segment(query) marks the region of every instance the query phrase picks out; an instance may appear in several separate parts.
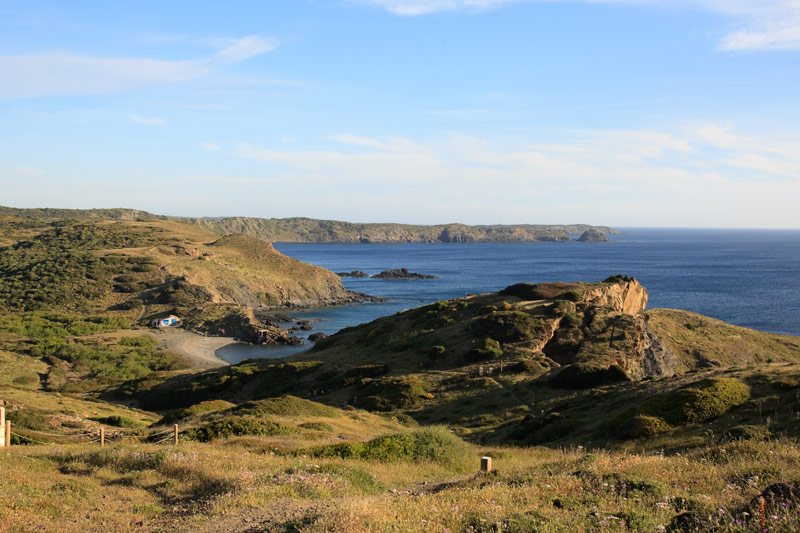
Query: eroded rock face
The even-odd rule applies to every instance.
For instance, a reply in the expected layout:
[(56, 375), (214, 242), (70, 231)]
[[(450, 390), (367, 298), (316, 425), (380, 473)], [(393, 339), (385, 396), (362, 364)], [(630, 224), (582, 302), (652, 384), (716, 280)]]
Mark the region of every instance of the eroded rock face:
[(582, 300), (585, 303), (592, 306), (609, 307), (618, 313), (633, 315), (637, 315), (644, 312), (649, 297), (646, 290), (635, 278), (628, 281), (613, 283), (604, 283), (591, 288), (584, 293)]

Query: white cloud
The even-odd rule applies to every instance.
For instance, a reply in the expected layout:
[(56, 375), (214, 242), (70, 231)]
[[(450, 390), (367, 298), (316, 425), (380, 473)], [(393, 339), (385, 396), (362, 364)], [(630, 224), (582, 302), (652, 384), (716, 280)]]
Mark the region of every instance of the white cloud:
[(205, 142), (201, 144), (201, 148), (208, 151), (218, 151), (220, 148), (220, 146), (214, 143), (210, 142)]
[(668, 3), (661, 0), (350, 0), (355, 3), (380, 7), (398, 15), (412, 16), (423, 15), (437, 12), (456, 11), (478, 12), (488, 9), (516, 3), (543, 2), (573, 2), (652, 5), (658, 7), (697, 9), (708, 10), (721, 13), (733, 17), (739, 27), (723, 35), (717, 47), (722, 50), (800, 50), (800, 2), (796, 0), (674, 0)]
[(57, 95), (78, 95), (115, 93), (149, 85), (176, 83), (195, 79), (230, 65), (274, 49), (277, 45), (276, 41), (255, 36), (229, 41), (226, 46), (210, 57), (188, 60), (168, 60), (123, 57), (109, 58), (90, 57), (66, 52), (0, 56), (0, 98), (24, 98)]
[(386, 9), (396, 14), (403, 15), (420, 15), (443, 11), (471, 10), (478, 11), (497, 6), (519, 2), (523, 0), (353, 0), (358, 3), (375, 5)]
[(318, 150), (286, 150), (241, 144), (233, 154), (264, 163), (263, 175), (279, 181), (305, 183), (326, 201), (318, 207), (325, 216), (352, 219), (352, 213), (330, 213), (331, 203), (337, 195), (350, 196), (343, 206), (358, 206), (360, 219), (426, 221), (461, 220), (474, 223), (519, 222), (564, 222), (578, 218), (599, 223), (627, 225), (800, 227), (792, 201), (800, 192), (800, 151), (789, 151), (793, 137), (761, 136), (737, 133), (730, 125), (694, 124), (663, 130), (601, 130), (561, 132), (562, 143), (543, 143), (536, 140), (522, 144), (488, 140), (456, 133), (434, 140), (376, 139), (346, 134), (330, 136), (331, 145)]
[(166, 123), (166, 119), (145, 117), (135, 114), (130, 116), (130, 120), (135, 123), (143, 125), (154, 126), (160, 126)]

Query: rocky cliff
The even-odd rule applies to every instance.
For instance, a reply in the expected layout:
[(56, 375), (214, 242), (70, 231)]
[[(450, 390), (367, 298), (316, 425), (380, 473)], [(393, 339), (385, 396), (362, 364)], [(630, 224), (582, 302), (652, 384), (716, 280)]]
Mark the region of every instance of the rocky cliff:
[(192, 218), (186, 220), (219, 234), (240, 233), (254, 236), (273, 242), (307, 242), (318, 243), (329, 242), (352, 243), (404, 243), (421, 242), (425, 243), (512, 242), (566, 242), (574, 240), (569, 236), (592, 230), (601, 235), (616, 233), (612, 228), (581, 225), (507, 225), (471, 226), (458, 223), (428, 226), (384, 223), (364, 224), (303, 218), (267, 219), (239, 217), (216, 219)]
[(606, 235), (619, 232), (609, 227), (580, 224), (556, 225), (485, 225), (471, 226), (457, 223), (433, 225), (417, 225), (386, 223), (360, 223), (304, 218), (271, 219), (248, 217), (203, 218), (193, 217), (170, 217), (133, 209), (95, 209), (89, 210), (42, 208), (25, 209), (0, 206), (0, 244), (4, 242), (5, 230), (19, 231), (11, 226), (20, 222), (44, 231), (50, 225), (66, 221), (175, 221), (195, 224), (219, 235), (244, 234), (271, 242), (346, 243), (423, 243), (510, 242), (562, 242), (573, 241), (571, 235), (585, 234), (578, 241), (608, 240)]

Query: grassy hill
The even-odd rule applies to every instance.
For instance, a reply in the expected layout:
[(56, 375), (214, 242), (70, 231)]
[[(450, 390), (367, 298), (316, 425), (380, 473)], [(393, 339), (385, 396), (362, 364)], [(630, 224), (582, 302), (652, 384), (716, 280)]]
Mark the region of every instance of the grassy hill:
[[(311, 350), (283, 360), (257, 360), (205, 371), (188, 371), (178, 356), (158, 349), (148, 336), (117, 332), (129, 320), (123, 312), (109, 312), (121, 296), (111, 288), (97, 313), (16, 310), (0, 318), (0, 395), (14, 427), (14, 447), (1, 453), (0, 529), (78, 531), (515, 531), (793, 531), (800, 528), (800, 450), (797, 419), (800, 412), (800, 338), (752, 331), (681, 310), (646, 310), (647, 291), (633, 278), (615, 276), (602, 283), (517, 284), (498, 292), (440, 302), (342, 330)], [(224, 256), (225, 266), (247, 271), (249, 265), (282, 261), (246, 237), (187, 240), (169, 221), (89, 224), (81, 241), (88, 256), (103, 257), (111, 242), (116, 257), (168, 257), (158, 270), (183, 268), (190, 280), (187, 261), (203, 265), (202, 255), (161, 252), (165, 246)], [(38, 236), (53, 249), (75, 235), (47, 229)], [(13, 251), (27, 258), (42, 253), (35, 239)], [(477, 472), (481, 456), (493, 457), (494, 472)], [(108, 447), (101, 449), (96, 441), (100, 426), (106, 428)], [(180, 426), (180, 444), (171, 444), (172, 423)]]
[(63, 223), (42, 227), (37, 234), (14, 234), (15, 243), (0, 249), (0, 311), (27, 312), (47, 309), (92, 314), (111, 311), (136, 321), (167, 313), (176, 313), (198, 329), (212, 332), (227, 328), (233, 336), (243, 327), (253, 322), (251, 309), (272, 306), (301, 306), (335, 304), (354, 301), (357, 297), (344, 289), (338, 276), (320, 267), (309, 265), (280, 254), (268, 242), (242, 235), (219, 236), (192, 225), (174, 221), (153, 220), (149, 221), (111, 221)]
[[(616, 276), (600, 284), (549, 284), (512, 286), (499, 293), (473, 296), (425, 306), (344, 330), (300, 354), (283, 361), (256, 360), (221, 369), (132, 382), (114, 392), (147, 408), (186, 408), (198, 402), (221, 399), (238, 403), (287, 393), (336, 406), (349, 405), (372, 411), (408, 416), (423, 424), (445, 424), (474, 442), (627, 447), (646, 434), (645, 446), (668, 446), (703, 433), (712, 419), (721, 434), (738, 424), (764, 424), (760, 402), (792, 402), (800, 358), (800, 338), (756, 332), (678, 310), (645, 310), (646, 292), (635, 280)], [(681, 405), (686, 413), (697, 411), (697, 404), (720, 401), (709, 416), (661, 411), (658, 403)], [(792, 410), (771, 420), (779, 434), (795, 436)], [(656, 403), (634, 410), (648, 396), (658, 397)], [(737, 409), (734, 418), (723, 417), (732, 409)]]

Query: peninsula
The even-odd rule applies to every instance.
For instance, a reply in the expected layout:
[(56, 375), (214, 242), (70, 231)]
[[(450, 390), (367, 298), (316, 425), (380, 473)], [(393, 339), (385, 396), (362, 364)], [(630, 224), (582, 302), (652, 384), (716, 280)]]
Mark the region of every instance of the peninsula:
[(33, 221), (50, 221), (67, 219), (100, 221), (105, 220), (129, 221), (144, 220), (170, 220), (194, 224), (219, 235), (242, 234), (275, 243), (457, 243), (480, 242), (563, 242), (607, 240), (607, 235), (620, 233), (611, 227), (579, 224), (531, 225), (479, 225), (473, 226), (456, 223), (433, 225), (414, 225), (390, 223), (361, 223), (305, 218), (281, 218), (228, 217), (218, 218), (186, 217), (173, 217), (152, 214), (141, 210), (117, 208), (84, 210), (44, 208), (27, 209), (0, 207), (0, 221), (9, 218), (23, 224), (29, 224)]

